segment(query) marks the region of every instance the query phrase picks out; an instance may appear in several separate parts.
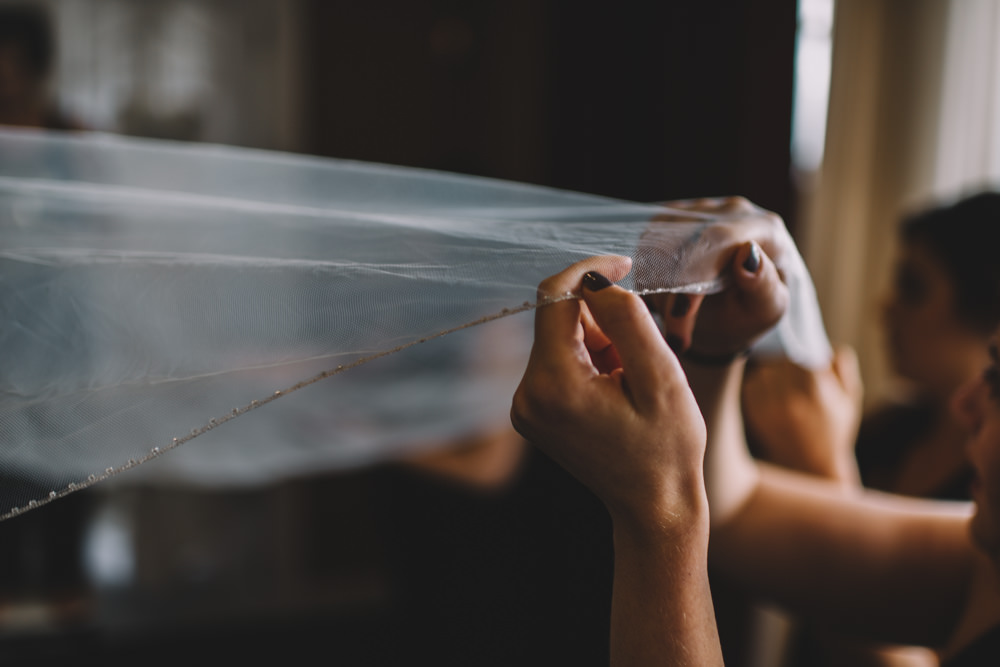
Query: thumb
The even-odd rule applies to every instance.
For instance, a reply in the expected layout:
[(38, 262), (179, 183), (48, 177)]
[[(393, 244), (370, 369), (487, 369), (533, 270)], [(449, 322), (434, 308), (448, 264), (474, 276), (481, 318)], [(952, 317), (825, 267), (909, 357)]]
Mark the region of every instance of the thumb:
[(739, 291), (739, 298), (748, 312), (754, 312), (762, 324), (772, 325), (778, 322), (786, 311), (789, 301), (789, 290), (775, 264), (754, 240), (740, 246), (733, 258), (733, 270), (734, 280)]
[(599, 273), (596, 279), (589, 273), (584, 281), (583, 297), (596, 323), (614, 347), (620, 360), (622, 370), (627, 378), (629, 390), (638, 407), (655, 399), (668, 383), (683, 375), (679, 362), (668, 346), (648, 309), (640, 297), (608, 282)]

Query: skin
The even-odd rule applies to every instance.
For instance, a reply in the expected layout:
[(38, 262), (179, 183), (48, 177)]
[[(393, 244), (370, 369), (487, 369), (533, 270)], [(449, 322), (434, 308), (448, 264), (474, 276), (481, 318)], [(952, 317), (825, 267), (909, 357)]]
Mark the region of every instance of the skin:
[[(924, 495), (950, 480), (966, 465), (962, 450), (954, 445), (965, 437), (966, 427), (947, 409), (947, 399), (963, 381), (976, 375), (986, 362), (984, 335), (964, 322), (955, 309), (955, 288), (950, 276), (931, 248), (916, 240), (903, 246), (896, 264), (893, 288), (882, 303), (887, 347), (895, 371), (930, 401), (927, 408), (933, 411), (931, 428), (924, 433), (900, 468), (892, 488), (908, 495)], [(805, 369), (785, 360), (760, 364), (745, 376), (742, 396), (745, 419), (762, 458), (785, 467), (838, 481), (847, 492), (858, 489), (860, 483), (853, 446), (861, 412), (861, 383), (856, 360), (850, 348), (839, 347), (829, 368)], [(825, 651), (843, 653), (840, 659), (846, 663), (923, 665), (938, 663), (934, 654), (861, 644), (830, 636)]]
[(689, 363), (684, 366), (707, 423), (706, 484), (712, 512), (712, 559), (719, 569), (757, 595), (773, 600), (791, 611), (858, 638), (933, 647), (947, 656), (963, 648), (979, 634), (1000, 623), (1000, 594), (997, 553), (986, 545), (1000, 545), (1000, 491), (1000, 410), (996, 401), (985, 401), (989, 390), (980, 374), (963, 390), (973, 397), (964, 402), (966, 424), (978, 428), (968, 451), (979, 472), (978, 508), (971, 522), (969, 504), (927, 501), (871, 492), (845, 495), (837, 486), (817, 478), (757, 463), (747, 453), (739, 407), (743, 363), (736, 363), (727, 368), (699, 368)]
[(984, 366), (987, 361), (984, 351), (989, 337), (963, 322), (955, 310), (955, 287), (947, 272), (930, 249), (917, 241), (904, 246), (896, 263), (894, 285), (882, 306), (887, 349), (894, 371), (913, 383), (919, 392), (930, 396), (941, 405), (946, 405), (955, 390)]
[[(933, 646), (950, 656), (1000, 621), (1000, 418), (995, 365), (964, 388), (955, 406), (973, 433), (967, 450), (978, 474), (974, 506), (912, 499), (870, 492), (849, 495), (824, 480), (757, 463), (747, 453), (739, 400), (745, 362), (738, 360), (726, 366), (682, 363), (662, 341), (637, 298), (614, 287), (583, 293), (583, 301), (565, 301), (539, 310), (532, 358), (513, 403), (512, 418), (517, 429), (590, 487), (607, 504), (614, 523), (616, 555), (612, 629), (613, 664), (722, 664), (707, 584), (706, 529), (711, 522), (711, 561), (731, 579), (795, 612), (857, 636), (889, 642)], [(678, 317), (664, 317), (664, 334), (682, 338), (682, 349), (699, 345), (702, 326), (713, 345), (732, 344), (735, 351), (776, 320), (787, 304), (787, 293), (766, 254), (756, 273), (738, 271), (751, 247), (743, 245), (732, 255), (735, 287), (694, 306)], [(572, 267), (542, 286), (555, 292), (576, 287), (582, 273), (597, 268), (615, 280), (627, 268), (621, 258), (598, 258)], [(703, 417), (705, 432), (692, 405), (692, 394)], [(670, 297), (662, 305), (665, 315), (673, 311)], [(695, 323), (703, 306), (707, 318)]]
[(967, 430), (948, 408), (948, 400), (967, 379), (976, 375), (988, 361), (985, 351), (989, 336), (963, 319), (956, 309), (956, 288), (949, 273), (923, 241), (912, 241), (904, 246), (897, 263), (894, 287), (884, 305), (884, 317), (887, 347), (894, 370), (911, 385), (928, 411), (930, 422), (925, 432), (915, 441), (891, 478), (881, 480), (882, 488), (909, 495), (931, 495), (962, 472), (965, 466), (961, 450), (953, 445), (967, 436)]
[[(887, 348), (894, 371), (912, 385), (930, 412), (930, 426), (914, 443), (891, 480), (881, 480), (882, 487), (905, 495), (928, 496), (955, 477), (966, 466), (962, 451), (953, 444), (966, 436), (966, 430), (948, 409), (948, 399), (962, 383), (979, 372), (988, 360), (985, 352), (988, 336), (964, 322), (955, 309), (955, 286), (944, 266), (922, 241), (905, 243), (896, 262), (894, 284), (882, 305)], [(860, 376), (850, 349), (839, 348), (829, 369), (804, 369), (785, 361), (762, 363), (746, 375), (743, 394), (745, 417), (763, 458), (782, 466), (838, 480), (848, 489), (858, 482), (853, 446), (861, 408)]]
[[(706, 434), (702, 418), (674, 352), (669, 348), (645, 304), (636, 296), (613, 285), (600, 290), (582, 289), (582, 300), (560, 301), (537, 310), (535, 341), (525, 375), (515, 395), (510, 416), (518, 431), (588, 486), (607, 506), (614, 528), (615, 563), (611, 633), (612, 665), (722, 665), (707, 572), (709, 518), (702, 466)], [(731, 291), (713, 297), (706, 312), (741, 323), (739, 333), (713, 339), (741, 348), (781, 317), (787, 297), (774, 266), (767, 257), (753, 272), (740, 268), (755, 247), (749, 243), (738, 245), (730, 255), (736, 285)], [(584, 261), (541, 283), (539, 296), (580, 290), (582, 275), (595, 270), (616, 281), (630, 270), (627, 258), (605, 257)]]
[(990, 362), (985, 371), (968, 382), (957, 392), (952, 402), (952, 409), (956, 416), (971, 433), (965, 448), (966, 454), (975, 472), (971, 492), (976, 505), (976, 511), (970, 523), (971, 534), (978, 546), (1000, 567), (1000, 486), (997, 482), (1000, 478), (1000, 371), (997, 367), (998, 361), (997, 341), (995, 337), (989, 346)]
[[(705, 441), (704, 426), (675, 356), (669, 350), (641, 300), (618, 287), (582, 291), (583, 301), (564, 301), (537, 309), (535, 342), (524, 377), (514, 397), (511, 415), (515, 428), (594, 491), (606, 504), (613, 521), (616, 558), (612, 610), (612, 665), (672, 664), (683, 665), (722, 665), (705, 563), (708, 540), (708, 511), (699, 465)], [(585, 272), (598, 270), (612, 280), (622, 278), (630, 267), (627, 258), (607, 257), (579, 263), (542, 283), (539, 295), (579, 290)], [(663, 627), (676, 627), (678, 632), (662, 633)]]
[(713, 517), (713, 563), (753, 593), (772, 600), (798, 614), (854, 636), (888, 642), (940, 646), (947, 645), (964, 605), (976, 556), (968, 537), (968, 508), (963, 504), (938, 503), (874, 493), (844, 494), (839, 486), (818, 478), (755, 462), (746, 451), (738, 405), (742, 368), (738, 365), (722, 370), (689, 368), (689, 379), (703, 409), (710, 436), (706, 461), (706, 481)]
[[(940, 648), (946, 654), (956, 650), (1000, 620), (1000, 596), (995, 585), (998, 563), (969, 538), (969, 505), (917, 500), (870, 492), (845, 495), (838, 486), (819, 479), (757, 463), (747, 453), (739, 398), (745, 364), (738, 362), (724, 368), (684, 364), (687, 375), (706, 420), (708, 436), (705, 465), (706, 484), (712, 515), (712, 559), (721, 570), (752, 592), (771, 599), (797, 613), (859, 637)], [(987, 452), (978, 455), (983, 503), (990, 497), (984, 489), (1000, 486), (1000, 469), (989, 468), (990, 452), (1000, 456), (1000, 434), (980, 436), (973, 450)], [(987, 537), (1000, 516), (1000, 505), (989, 502), (972, 523), (983, 526), (974, 533)], [(986, 422), (1000, 417), (995, 408), (980, 400), (969, 413)], [(694, 324), (666, 319), (668, 334), (692, 329)], [(982, 384), (982, 375), (971, 381)], [(684, 317), (697, 318), (696, 311)]]
[(805, 368), (785, 359), (763, 362), (748, 370), (742, 388), (742, 400), (745, 420), (750, 431), (755, 435), (760, 457), (773, 463), (840, 482), (848, 490), (860, 487), (860, 478), (854, 454), (854, 445), (861, 414), (863, 389), (857, 357), (850, 346), (837, 346), (829, 366), (816, 369)]

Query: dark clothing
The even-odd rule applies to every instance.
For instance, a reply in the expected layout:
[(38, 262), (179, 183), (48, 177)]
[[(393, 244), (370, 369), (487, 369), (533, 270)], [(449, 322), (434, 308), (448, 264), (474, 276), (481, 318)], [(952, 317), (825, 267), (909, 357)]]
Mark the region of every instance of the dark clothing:
[(994, 667), (1000, 664), (1000, 626), (996, 626), (982, 635), (952, 658), (941, 663), (941, 667)]
[(508, 487), (493, 493), (468, 490), (405, 468), (389, 467), (372, 474), (384, 534), (397, 620), (388, 634), (396, 654), (386, 664), (471, 665), (505, 667), (511, 665), (608, 665), (613, 552), (610, 517), (598, 499), (549, 459), (531, 447), (518, 477)]
[[(931, 428), (933, 411), (926, 403), (898, 404), (887, 406), (867, 416), (863, 421), (859, 430), (856, 448), (857, 459), (863, 485), (868, 488), (894, 492), (899, 472), (903, 462), (921, 436)], [(969, 487), (972, 477), (972, 468), (966, 465), (948, 480), (924, 497), (943, 500), (969, 500)]]

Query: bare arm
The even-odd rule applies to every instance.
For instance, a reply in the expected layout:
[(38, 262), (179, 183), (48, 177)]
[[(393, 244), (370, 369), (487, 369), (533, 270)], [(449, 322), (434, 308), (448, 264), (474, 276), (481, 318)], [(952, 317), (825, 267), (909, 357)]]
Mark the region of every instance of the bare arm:
[[(736, 249), (730, 260), (731, 287), (716, 295), (665, 295), (650, 302), (662, 317), (665, 337), (683, 354), (688, 380), (706, 421), (708, 440), (704, 466), (712, 529), (710, 557), (723, 573), (796, 612), (853, 632), (863, 631), (880, 640), (937, 645), (947, 637), (965, 600), (974, 553), (966, 531), (969, 507), (908, 500), (866, 493), (848, 494), (825, 480), (758, 465), (747, 452), (740, 403), (743, 361), (724, 362), (782, 316), (788, 301), (788, 291), (766, 251), (770, 247), (744, 243)], [(759, 220), (764, 230), (781, 224), (780, 219), (738, 199), (692, 202), (692, 208), (741, 212)]]
[(614, 520), (614, 545), (615, 555), (611, 629), (612, 665), (723, 665), (707, 573), (708, 517), (706, 506), (703, 518), (696, 519), (685, 533), (662, 531), (663, 522), (652, 516), (634, 525), (620, 519)]
[(798, 612), (857, 635), (880, 640), (937, 646), (945, 641), (959, 615), (972, 570), (973, 554), (966, 527), (969, 511), (968, 505), (906, 499), (871, 492), (847, 497), (833, 484), (808, 476), (754, 463), (746, 451), (738, 402), (742, 363), (726, 368), (700, 368), (688, 363), (688, 376), (705, 415), (709, 436), (706, 458), (706, 482), (712, 514), (712, 563), (753, 591)]
[(755, 449), (755, 456), (780, 466), (841, 482), (845, 490), (857, 490), (861, 485), (854, 448), (861, 413), (863, 388), (857, 358), (852, 348), (842, 345), (835, 349), (832, 361), (828, 366), (817, 368), (803, 367), (787, 359), (771, 359), (758, 361), (749, 366), (742, 387), (743, 415)]
[[(537, 309), (535, 341), (527, 369), (513, 400), (512, 420), (517, 430), (588, 486), (605, 503), (613, 520), (615, 555), (611, 635), (612, 665), (722, 665), (722, 661), (707, 574), (708, 506), (703, 483), (704, 425), (678, 362), (665, 343), (641, 299), (595, 276), (584, 282), (583, 301), (566, 300)], [(617, 280), (629, 272), (626, 258), (599, 258), (582, 262), (542, 283), (541, 294), (559, 294), (578, 289), (586, 271), (598, 270)]]

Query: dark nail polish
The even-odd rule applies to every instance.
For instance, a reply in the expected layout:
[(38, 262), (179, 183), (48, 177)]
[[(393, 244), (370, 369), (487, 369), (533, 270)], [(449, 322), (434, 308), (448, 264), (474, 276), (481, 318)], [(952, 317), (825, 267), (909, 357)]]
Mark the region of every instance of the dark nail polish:
[(583, 287), (593, 292), (599, 291), (608, 287), (612, 284), (607, 278), (600, 273), (595, 271), (588, 271), (583, 277), (582, 283)]
[(676, 354), (680, 354), (683, 350), (683, 340), (679, 337), (675, 335), (667, 335), (665, 339), (668, 345)]
[(680, 318), (687, 314), (691, 305), (691, 301), (689, 296), (685, 294), (678, 294), (675, 298), (670, 314), (673, 318)]
[(750, 253), (743, 264), (743, 268), (749, 273), (754, 274), (759, 270), (761, 262), (760, 248), (757, 243), (752, 243)]

